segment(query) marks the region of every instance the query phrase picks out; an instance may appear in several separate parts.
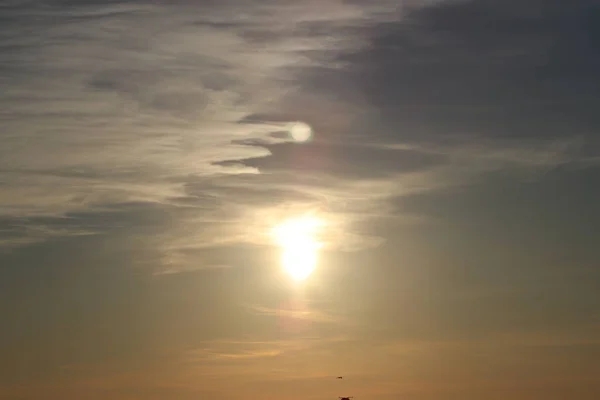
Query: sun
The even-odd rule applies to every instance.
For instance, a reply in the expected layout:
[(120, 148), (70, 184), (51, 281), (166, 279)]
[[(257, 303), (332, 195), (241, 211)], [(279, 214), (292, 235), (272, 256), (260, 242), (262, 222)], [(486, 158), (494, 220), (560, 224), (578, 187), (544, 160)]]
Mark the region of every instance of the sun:
[(324, 224), (322, 220), (313, 216), (302, 216), (286, 220), (273, 228), (273, 235), (276, 242), (281, 247), (281, 258), (282, 266), (287, 273), (296, 281), (303, 281), (313, 272), (317, 265), (318, 261), (318, 253), (322, 245), (318, 238), (320, 231)]

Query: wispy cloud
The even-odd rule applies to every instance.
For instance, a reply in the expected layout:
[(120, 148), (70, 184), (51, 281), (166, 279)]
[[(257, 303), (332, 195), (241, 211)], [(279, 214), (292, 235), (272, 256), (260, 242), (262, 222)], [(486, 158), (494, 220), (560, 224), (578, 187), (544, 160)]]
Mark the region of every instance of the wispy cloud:
[(248, 306), (250, 311), (259, 315), (272, 316), (317, 322), (326, 323), (336, 323), (338, 324), (343, 323), (343, 318), (329, 314), (320, 310), (300, 308), (295, 309), (283, 308), (277, 308), (277, 309), (258, 306)]
[[(306, 350), (311, 347), (311, 340), (301, 338), (296, 340), (280, 340), (264, 341), (242, 340), (217, 340), (205, 343), (205, 347), (200, 348), (189, 351), (187, 357), (187, 362), (210, 361), (234, 361), (250, 359), (267, 358), (275, 357), (285, 355), (299, 351)], [(313, 339), (312, 344), (316, 343)]]
[[(274, 127), (267, 124), (249, 126), (237, 124), (238, 120), (278, 100), (296, 86), (294, 77), (300, 67), (327, 63), (327, 52), (356, 45), (351, 37), (337, 34), (346, 27), (360, 22), (365, 16), (364, 9), (332, 0), (326, 4), (304, 4), (301, 8), (286, 2), (257, 4), (174, 3), (124, 2), (120, 4), (89, 2), (66, 9), (57, 3), (32, 2), (26, 6), (9, 5), (4, 8), (9, 23), (2, 27), (1, 38), (3, 76), (0, 103), (3, 124), (0, 175), (4, 186), (0, 200), (0, 214), (18, 224), (30, 224), (29, 217), (38, 215), (60, 217), (73, 212), (101, 212), (104, 206), (118, 203), (149, 202), (172, 205), (176, 199), (190, 199), (186, 189), (188, 179), (257, 172), (253, 167), (222, 167), (217, 162), (269, 156), (265, 148), (234, 144), (240, 138), (260, 138), (272, 132)], [(42, 239), (26, 235), (2, 242), (6, 244)], [(328, 33), (315, 33), (313, 29), (323, 24), (330, 26)], [(35, 33), (23, 27), (36, 26)]]
[(292, 364), (308, 362), (329, 353), (341, 346), (351, 346), (353, 342), (350, 338), (335, 335), (326, 337), (320, 336), (300, 336), (288, 339), (282, 339), (262, 341), (249, 339), (243, 340), (216, 340), (207, 342), (195, 349), (188, 351), (181, 360), (184, 365), (195, 366), (203, 370), (215, 372), (222, 377), (237, 375), (242, 376), (248, 375), (261, 376), (261, 379), (267, 379), (266, 375), (273, 374), (273, 379), (280, 379), (282, 372)]
[[(581, 33), (572, 23), (588, 6), (568, 6), (569, 13), (535, 14), (513, 2), (407, 2), (404, 9), (396, 2), (345, 2), (335, 0), (297, 4), (284, 1), (257, 2), (124, 2), (120, 4), (89, 2), (65, 8), (56, 3), (31, 1), (26, 7), (15, 3), (4, 8), (9, 22), (0, 29), (0, 63), (4, 78), (0, 82), (0, 116), (3, 126), (0, 153), (0, 217), (5, 221), (0, 243), (10, 247), (61, 236), (107, 232), (107, 226), (88, 222), (118, 208), (126, 220), (133, 211), (131, 204), (152, 205), (153, 211), (135, 220), (154, 221), (141, 229), (130, 229), (130, 236), (144, 241), (157, 252), (155, 272), (177, 272), (232, 264), (206, 253), (206, 249), (240, 245), (269, 245), (263, 233), (274, 216), (313, 208), (327, 213), (332, 223), (329, 246), (347, 251), (378, 246), (385, 239), (376, 232), (366, 234), (355, 227), (378, 218), (412, 223), (426, 217), (399, 213), (397, 200), (409, 195), (472, 183), (489, 172), (514, 169), (527, 178), (563, 165), (597, 166), (598, 148), (591, 134), (597, 121), (590, 109), (595, 93), (578, 84), (579, 92), (564, 85), (566, 77), (576, 75), (578, 64), (592, 87), (598, 81), (589, 73), (597, 61), (593, 51), (579, 51), (577, 63), (566, 63), (572, 53), (558, 32), (558, 47), (549, 46), (547, 25), (554, 20), (556, 31), (577, 39)], [(291, 143), (285, 126), (295, 120), (304, 120), (315, 129), (314, 141), (303, 145)], [(504, 16), (499, 21), (506, 27), (528, 22), (529, 29), (491, 31), (477, 22), (495, 10)], [(484, 35), (492, 45), (483, 48), (477, 39)], [(546, 75), (534, 71), (546, 59)], [(564, 141), (565, 131), (579, 139)]]

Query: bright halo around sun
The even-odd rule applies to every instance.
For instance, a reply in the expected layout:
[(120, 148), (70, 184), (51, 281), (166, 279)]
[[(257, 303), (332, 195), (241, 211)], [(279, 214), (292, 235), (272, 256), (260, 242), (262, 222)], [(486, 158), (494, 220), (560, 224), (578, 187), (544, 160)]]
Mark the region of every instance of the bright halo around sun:
[(305, 123), (301, 122), (295, 122), (291, 124), (289, 129), (292, 139), (297, 142), (305, 142), (312, 138), (312, 130), (311, 126)]
[(324, 224), (322, 220), (313, 216), (302, 216), (293, 219), (289, 219), (276, 226), (273, 230), (273, 235), (275, 240), (281, 249), (281, 258), (282, 266), (287, 273), (296, 281), (304, 281), (315, 269), (318, 262), (318, 253), (322, 245), (318, 238), (320, 231)]

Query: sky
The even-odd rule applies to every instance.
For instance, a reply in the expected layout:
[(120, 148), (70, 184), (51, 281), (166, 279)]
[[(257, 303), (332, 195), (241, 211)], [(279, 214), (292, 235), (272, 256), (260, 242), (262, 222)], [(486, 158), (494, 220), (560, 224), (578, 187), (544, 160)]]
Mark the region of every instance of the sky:
[[(469, 400), (591, 400), (600, 397), (600, 135), (600, 3), (596, 0), (300, 0), (0, 0), (0, 399), (15, 400), (144, 400), (333, 399), (343, 395), (361, 399)], [(294, 230), (284, 246), (276, 228), (311, 219), (319, 223), (318, 240)], [(310, 266), (315, 268), (304, 280), (293, 280), (288, 265)], [(309, 141), (298, 140), (297, 131), (310, 132)]]

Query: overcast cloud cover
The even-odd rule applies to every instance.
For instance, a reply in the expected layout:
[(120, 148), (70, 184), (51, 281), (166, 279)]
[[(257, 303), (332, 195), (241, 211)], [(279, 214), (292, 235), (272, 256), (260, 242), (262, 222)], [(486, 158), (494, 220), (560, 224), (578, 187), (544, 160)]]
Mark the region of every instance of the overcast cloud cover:
[[(593, 379), (599, 376), (598, 264), (600, 84), (600, 4), (594, 0), (508, 0), (370, 1), (316, 0), (78, 1), (0, 0), (0, 315), (6, 328), (0, 334), (0, 399), (71, 398), (159, 399), (277, 397), (322, 399), (343, 394), (327, 378), (345, 373), (357, 379), (348, 388), (365, 398), (473, 399), (504, 398), (593, 399), (600, 389)], [(267, 233), (277, 219), (314, 209), (328, 216), (325, 261), (307, 292), (294, 300), (274, 272), (278, 267)], [(313, 141), (295, 144), (288, 131), (294, 121), (304, 121), (314, 129)]]

